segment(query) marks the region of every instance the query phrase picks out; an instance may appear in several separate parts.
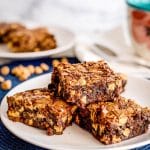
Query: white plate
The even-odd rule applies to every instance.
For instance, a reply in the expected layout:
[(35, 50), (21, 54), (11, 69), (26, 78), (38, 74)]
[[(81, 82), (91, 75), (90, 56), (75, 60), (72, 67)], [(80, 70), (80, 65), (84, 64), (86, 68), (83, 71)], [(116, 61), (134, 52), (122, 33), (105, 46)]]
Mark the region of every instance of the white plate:
[[(70, 50), (74, 45), (75, 39), (75, 35), (69, 30), (62, 27), (52, 26), (48, 26), (49, 31), (54, 34), (55, 37), (58, 45), (57, 48), (49, 50), (38, 52), (31, 52), (17, 53), (13, 53), (8, 49), (6, 45), (0, 45), (0, 58), (4, 58), (19, 59), (28, 59), (39, 58), (48, 56), (63, 52), (67, 50)], [(33, 24), (27, 24), (27, 26), (31, 27), (31, 28), (35, 27), (39, 27), (37, 25)]]
[[(118, 144), (108, 145), (104, 145), (99, 142), (91, 135), (87, 132), (75, 125), (69, 127), (65, 130), (63, 135), (48, 136), (45, 131), (31, 127), (28, 126), (21, 123), (16, 123), (9, 120), (6, 113), (7, 109), (7, 104), (6, 97), (18, 92), (35, 88), (46, 87), (50, 80), (50, 74), (45, 74), (47, 75), (42, 75), (40, 76), (27, 81), (19, 85), (14, 88), (6, 95), (2, 101), (0, 115), (1, 113), (1, 119), (4, 125), (14, 134), (20, 138), (28, 142), (44, 148), (53, 149), (65, 150), (67, 149), (71, 150), (72, 149), (86, 149), (86, 150), (90, 149), (94, 150), (101, 149), (105, 150), (106, 149), (116, 150), (125, 149), (129, 149), (145, 145), (150, 143), (150, 132), (147, 133), (142, 135), (122, 142)], [(149, 102), (150, 94), (149, 90), (150, 88), (150, 82), (146, 80), (133, 77), (129, 77), (128, 79), (128, 83), (126, 88), (126, 92), (124, 94), (125, 96), (136, 99), (138, 103), (139, 103), (144, 106), (150, 106), (150, 100)]]

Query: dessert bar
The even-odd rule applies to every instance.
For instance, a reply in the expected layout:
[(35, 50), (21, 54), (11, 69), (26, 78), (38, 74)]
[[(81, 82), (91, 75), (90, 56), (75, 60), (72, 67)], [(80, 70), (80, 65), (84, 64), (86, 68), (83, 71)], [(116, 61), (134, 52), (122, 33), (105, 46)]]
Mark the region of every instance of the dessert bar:
[(23, 24), (15, 23), (0, 23), (0, 42), (5, 43), (9, 41), (9, 37), (8, 39), (10, 33), (13, 32), (14, 32), (21, 29), (25, 29), (25, 26), (21, 25)]
[(93, 62), (88, 62), (75, 64), (71, 64), (67, 63), (68, 64), (60, 63), (58, 66), (54, 67), (54, 70), (52, 76), (52, 82), (49, 86), (49, 89), (53, 90), (56, 96), (59, 96), (66, 101), (77, 105), (80, 107), (84, 107), (88, 104), (97, 101), (113, 101), (114, 97), (116, 97), (123, 91), (127, 81), (127, 78), (121, 74), (116, 73), (111, 69), (110, 68), (106, 62), (102, 60), (103, 61)]
[(39, 51), (52, 49), (56, 48), (57, 46), (56, 40), (53, 34), (50, 33), (47, 29), (48, 28), (44, 28), (40, 27), (42, 28), (36, 28), (32, 30), (33, 33), (35, 37), (37, 42), (37, 46), (35, 50), (38, 50), (39, 48)]
[(53, 97), (53, 95), (48, 89), (42, 88), (44, 89), (38, 89), (30, 90), (23, 92), (21, 92), (7, 98), (8, 104), (8, 109), (7, 113), (9, 119), (17, 122), (21, 122), (26, 124), (30, 126), (36, 127), (42, 129), (46, 129), (48, 134), (50, 135), (57, 134), (62, 134), (64, 129), (69, 125), (73, 122), (72, 121), (76, 108), (76, 106), (71, 106), (67, 104), (63, 101), (59, 99)]
[(146, 132), (150, 123), (150, 109), (146, 108), (143, 108), (131, 100), (130, 99), (126, 99), (122, 97), (118, 97), (114, 102), (99, 102), (91, 104), (90, 104), (85, 108), (79, 108), (75, 121), (79, 126), (93, 134), (99, 141), (105, 144), (110, 144), (117, 143), (122, 141), (142, 134)]

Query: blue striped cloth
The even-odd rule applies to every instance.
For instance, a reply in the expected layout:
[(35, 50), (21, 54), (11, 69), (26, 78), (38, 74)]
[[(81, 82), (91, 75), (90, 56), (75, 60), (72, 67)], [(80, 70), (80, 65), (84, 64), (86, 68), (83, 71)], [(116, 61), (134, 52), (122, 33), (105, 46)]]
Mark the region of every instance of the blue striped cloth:
[[(0, 119), (0, 150), (44, 150), (44, 149), (28, 143), (18, 138), (9, 132), (4, 126)], [(35, 66), (41, 65), (39, 64), (43, 62), (44, 62), (48, 64), (50, 67), (49, 71), (48, 71), (44, 73), (51, 72), (52, 70), (52, 58), (43, 58), (45, 59), (40, 59), (25, 61), (16, 61), (9, 64), (7, 65), (11, 68), (12, 68), (18, 65), (18, 64), (22, 64), (26, 66), (26, 65), (33, 64)], [(13, 86), (13, 87), (20, 83), (20, 81), (15, 77), (10, 74), (5, 78), (12, 80)], [(150, 150), (150, 145), (146, 145), (146, 146), (139, 148), (136, 149), (138, 150)], [(0, 101), (1, 101), (3, 97), (7, 92), (7, 91), (0, 90)], [(76, 63), (79, 61), (75, 58), (68, 58), (70, 63)], [(35, 76), (34, 74), (31, 78)]]

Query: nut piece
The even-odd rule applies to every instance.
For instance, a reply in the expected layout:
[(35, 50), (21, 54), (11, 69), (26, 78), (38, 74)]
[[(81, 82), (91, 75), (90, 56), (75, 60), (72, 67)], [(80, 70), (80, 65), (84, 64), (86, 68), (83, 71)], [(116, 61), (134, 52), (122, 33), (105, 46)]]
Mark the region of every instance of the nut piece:
[(81, 102), (84, 104), (88, 103), (87, 102), (87, 100), (86, 96), (84, 96), (81, 98)]
[(79, 79), (79, 81), (78, 81), (81, 86), (85, 86), (86, 84), (86, 80), (84, 79)]
[(108, 86), (108, 90), (114, 91), (115, 89), (115, 84), (113, 83), (109, 83)]
[(113, 144), (121, 142), (121, 138), (119, 136), (113, 135), (112, 138), (112, 143), (115, 143)]
[(4, 79), (1, 75), (0, 78), (0, 83), (4, 81)]
[(58, 61), (60, 60), (54, 59), (52, 62), (53, 67), (54, 67), (58, 66), (60, 62)]
[(130, 132), (129, 128), (127, 128), (123, 131), (123, 135), (127, 137), (129, 136)]
[(63, 130), (63, 127), (62, 126), (58, 127), (60, 126), (54, 126), (55, 131), (56, 133), (60, 133), (61, 134)]
[(126, 117), (128, 116), (120, 116), (119, 120), (119, 124), (122, 126), (127, 123), (128, 118)]
[(1, 87), (3, 90), (7, 90), (11, 89), (12, 85), (12, 84), (11, 80), (7, 80), (1, 83)]
[(3, 66), (1, 69), (1, 74), (6, 76), (7, 75), (9, 74), (10, 70), (8, 66)]
[(45, 63), (41, 63), (40, 66), (41, 67), (43, 71), (48, 71), (49, 70), (49, 66)]
[(33, 74), (35, 70), (34, 66), (32, 65), (28, 65), (27, 67), (31, 74)]
[(28, 121), (28, 125), (32, 126), (33, 124), (33, 120), (31, 119), (29, 120)]
[(39, 74), (43, 73), (43, 69), (42, 71), (41, 67), (37, 66), (35, 68), (35, 74)]

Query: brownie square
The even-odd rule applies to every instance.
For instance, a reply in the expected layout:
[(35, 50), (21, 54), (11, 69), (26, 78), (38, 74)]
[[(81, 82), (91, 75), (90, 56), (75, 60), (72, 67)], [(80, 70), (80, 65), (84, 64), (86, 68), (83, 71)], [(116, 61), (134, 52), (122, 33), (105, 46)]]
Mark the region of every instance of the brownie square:
[(113, 101), (115, 97), (116, 97), (123, 91), (127, 81), (127, 78), (122, 74), (115, 73), (108, 65), (105, 61), (101, 60), (103, 61), (93, 62), (89, 62), (74, 64), (68, 64), (70, 63), (64, 64), (62, 63), (55, 67), (52, 76), (52, 81), (50, 85), (49, 84), (49, 89), (53, 90), (54, 91), (56, 96), (60, 96), (61, 98), (67, 102), (75, 104), (80, 107), (84, 107), (88, 104), (97, 101)]
[(8, 106), (8, 112), (7, 110), (8, 118), (11, 120), (24, 123), (30, 126), (36, 127), (41, 129), (45, 129), (49, 135), (58, 134), (62, 134), (64, 129), (69, 125), (73, 122), (72, 121), (75, 111), (77, 107), (66, 104), (65, 102), (57, 98), (54, 98), (52, 93), (47, 89), (43, 88), (44, 89), (38, 89), (30, 90), (23, 92), (21, 92), (7, 98)]
[(91, 104), (90, 104), (85, 108), (79, 108), (75, 121), (79, 126), (93, 134), (99, 141), (105, 144), (110, 144), (117, 143), (122, 141), (142, 134), (146, 132), (150, 123), (150, 109), (146, 108), (142, 108), (142, 107), (131, 100), (130, 99), (126, 99), (122, 97), (118, 97), (114, 102), (99, 102)]

